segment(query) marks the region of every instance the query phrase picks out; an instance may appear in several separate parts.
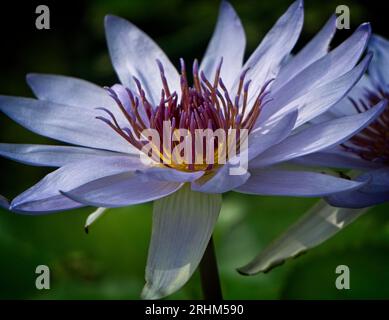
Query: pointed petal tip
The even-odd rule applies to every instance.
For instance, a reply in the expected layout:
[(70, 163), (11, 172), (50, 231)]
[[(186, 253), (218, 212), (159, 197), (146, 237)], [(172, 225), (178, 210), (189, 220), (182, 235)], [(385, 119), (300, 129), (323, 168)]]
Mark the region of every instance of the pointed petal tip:
[(304, 9), (304, 0), (297, 0), (289, 6), (291, 7), (289, 8), (294, 8), (295, 6), (295, 9), (302, 10)]
[(110, 22), (111, 21), (116, 19), (117, 17), (117, 16), (110, 14), (106, 14), (104, 17), (104, 22), (105, 24)]
[(362, 31), (366, 33), (370, 36), (371, 35), (371, 31), (372, 31), (370, 22), (364, 22), (366, 23), (362, 23), (358, 28), (357, 31)]
[(240, 275), (245, 276), (249, 276), (253, 275), (249, 273), (245, 268), (246, 267), (240, 267), (242, 268), (237, 268), (236, 270)]
[(27, 75), (26, 73), (25, 80), (26, 82), (32, 91), (34, 92), (34, 88), (36, 87), (37, 78), (39, 81), (39, 77), (41, 77), (45, 76), (45, 74), (33, 73), (28, 73)]
[(125, 19), (120, 17), (112, 14), (106, 14), (104, 18), (104, 24), (105, 28), (109, 27), (109, 25), (117, 23), (130, 23)]
[(10, 205), (8, 200), (4, 197), (0, 195), (0, 208), (7, 209), (5, 210), (10, 210)]
[(141, 293), (141, 299), (146, 300), (157, 300), (162, 298), (168, 295), (168, 293), (164, 293), (159, 290), (155, 288), (153, 288), (152, 284), (150, 284), (146, 282), (146, 283)]
[(27, 83), (28, 83), (35, 78), (37, 74), (35, 73), (27, 73), (25, 77)]
[(229, 10), (236, 14), (236, 10), (235, 10), (233, 5), (228, 1), (226, 0), (222, 0), (220, 4), (220, 11), (225, 10)]
[(88, 215), (84, 227), (84, 229), (87, 234), (89, 233), (89, 229), (92, 224), (103, 215), (106, 213), (107, 209), (107, 208), (100, 207), (95, 210), (95, 211)]
[(14, 200), (10, 201), (12, 202), (8, 204), (9, 210), (14, 212), (17, 211), (17, 210), (20, 205), (19, 203), (15, 203), (15, 199), (18, 199), (16, 197)]

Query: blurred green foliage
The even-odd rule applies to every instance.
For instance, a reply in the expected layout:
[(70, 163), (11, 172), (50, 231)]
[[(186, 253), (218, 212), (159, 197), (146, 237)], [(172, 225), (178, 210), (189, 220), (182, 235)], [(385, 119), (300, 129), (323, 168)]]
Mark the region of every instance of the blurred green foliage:
[[(373, 209), (348, 228), (321, 246), (267, 274), (250, 277), (241, 276), (234, 270), (247, 262), (310, 207), (318, 199), (302, 199), (246, 196), (239, 194), (226, 194), (224, 199), (222, 212), (215, 233), (215, 240), (224, 294), (227, 299), (308, 299), (389, 298), (389, 277), (385, 269), (389, 261), (389, 205), (382, 205)], [(132, 207), (112, 210), (92, 226), (89, 235), (85, 234), (83, 227), (86, 217), (94, 209), (88, 208), (47, 216), (19, 216), (0, 209), (0, 299), (137, 299), (144, 283), (144, 274), (151, 224), (151, 203)], [(23, 80), (26, 73), (33, 72), (64, 74), (86, 79), (102, 85), (111, 85), (116, 81), (109, 59), (104, 39), (103, 18), (105, 14), (112, 13), (129, 19), (155, 39), (177, 65), (179, 56), (189, 61), (202, 56), (217, 17), (219, 1), (149, 0), (99, 0), (91, 2), (80, 1), (57, 7), (52, 12), (52, 31), (36, 31), (28, 21), (12, 34), (3, 27), (5, 45), (2, 49), (0, 88), (2, 94), (32, 96)], [(248, 36), (248, 53), (252, 51), (266, 32), (291, 2), (286, 0), (268, 1), (248, 0), (232, 2), (240, 15)], [(0, 193), (11, 198), (38, 181), (50, 170), (35, 168), (0, 159), (1, 170)], [(301, 47), (324, 23), (337, 6), (337, 1), (307, 1), (304, 31), (297, 47)], [(378, 1), (341, 1), (350, 6), (352, 28), (364, 21), (372, 21), (374, 30), (386, 36)], [(47, 139), (28, 132), (2, 115), (0, 121), (1, 142), (34, 143), (54, 143)], [(35, 290), (35, 267), (42, 264), (49, 265), (52, 273), (51, 290)], [(351, 290), (338, 291), (335, 287), (335, 267), (341, 264), (349, 265), (351, 272)], [(173, 299), (202, 298), (198, 274), (196, 274), (184, 288), (169, 298)], [(342, 31), (337, 41), (351, 32)], [(33, 10), (24, 13), (34, 19)]]

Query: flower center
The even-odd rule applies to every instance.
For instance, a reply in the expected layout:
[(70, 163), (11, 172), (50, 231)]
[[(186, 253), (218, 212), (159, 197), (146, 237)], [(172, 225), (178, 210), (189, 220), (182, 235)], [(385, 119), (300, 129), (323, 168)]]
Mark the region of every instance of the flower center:
[[(389, 165), (389, 104), (387, 104), (386, 108), (376, 120), (369, 126), (353, 137), (347, 142), (342, 145), (347, 151), (350, 151), (358, 155), (365, 160), (377, 162)], [(356, 110), (360, 113), (368, 110), (384, 99), (389, 99), (389, 91), (385, 90), (378, 86), (375, 90), (366, 89), (365, 96), (357, 101), (351, 98), (349, 98)]]
[[(223, 132), (227, 137), (234, 131), (235, 139), (240, 146), (240, 131), (244, 130), (251, 131), (265, 103), (265, 98), (270, 93), (267, 89), (272, 80), (265, 83), (249, 109), (249, 91), (251, 80), (245, 80), (248, 69), (242, 72), (234, 92), (229, 92), (220, 76), (222, 65), (222, 58), (218, 65), (213, 80), (208, 80), (203, 72), (199, 72), (197, 59), (193, 64), (193, 84), (189, 86), (184, 60), (181, 58), (180, 93), (170, 91), (162, 63), (157, 60), (162, 85), (160, 99), (158, 105), (153, 106), (146, 95), (141, 83), (137, 78), (133, 77), (136, 86), (136, 90), (125, 89), (125, 96), (119, 94), (111, 88), (106, 88), (127, 120), (127, 126), (120, 125), (114, 115), (109, 110), (102, 108), (111, 118), (96, 117), (106, 123), (121, 136), (138, 149), (143, 151), (146, 143), (144, 131), (151, 129), (158, 133), (160, 142), (154, 146), (153, 155), (148, 154), (155, 161), (176, 169), (186, 171), (211, 170), (218, 166), (221, 152), (226, 152), (228, 160), (228, 145), (225, 141), (220, 141), (219, 135), (213, 140), (212, 145), (215, 163), (207, 163), (205, 156), (206, 152), (202, 153), (203, 161), (198, 161), (198, 154), (192, 151), (190, 158), (181, 163), (177, 159), (184, 154), (175, 154), (175, 147), (183, 141), (175, 138), (180, 130), (187, 130), (193, 142), (192, 149), (196, 144), (196, 130), (207, 130)], [(167, 122), (170, 126), (173, 134), (167, 136), (164, 131)], [(201, 139), (207, 140), (206, 136)], [(210, 142), (205, 140), (205, 144)]]

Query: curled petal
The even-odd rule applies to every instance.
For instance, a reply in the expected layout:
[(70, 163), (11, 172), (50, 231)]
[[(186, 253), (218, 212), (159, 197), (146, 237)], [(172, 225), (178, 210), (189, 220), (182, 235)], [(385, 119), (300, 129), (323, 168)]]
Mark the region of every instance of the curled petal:
[(357, 181), (368, 181), (368, 183), (357, 190), (349, 192), (340, 193), (332, 195), (326, 198), (327, 203), (328, 201), (332, 206), (351, 208), (364, 208), (380, 204), (389, 201), (389, 169), (385, 168), (374, 170), (363, 174), (356, 178)]
[(92, 224), (98, 219), (106, 213), (107, 209), (108, 208), (103, 208), (99, 207), (101, 208), (97, 208), (94, 212), (89, 215), (88, 215), (84, 228), (87, 234), (89, 231), (89, 229)]

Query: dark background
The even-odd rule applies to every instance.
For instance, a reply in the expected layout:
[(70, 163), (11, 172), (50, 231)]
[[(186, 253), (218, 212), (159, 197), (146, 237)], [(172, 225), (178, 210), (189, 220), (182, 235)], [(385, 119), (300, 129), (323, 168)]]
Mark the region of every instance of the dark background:
[[(201, 58), (216, 22), (219, 1), (150, 0), (109, 0), (85, 1), (14, 1), (1, 3), (0, 36), (0, 94), (20, 96), (32, 96), (25, 82), (25, 75), (30, 72), (62, 74), (83, 78), (101, 85), (111, 85), (117, 81), (111, 66), (104, 37), (103, 20), (105, 14), (112, 13), (130, 20), (151, 36), (167, 53), (176, 65), (180, 56), (189, 61), (195, 58)], [(231, 299), (328, 298), (389, 298), (389, 292), (389, 205), (382, 205), (373, 209), (351, 226), (323, 245), (298, 259), (291, 261), (267, 274), (250, 277), (240, 276), (234, 269), (245, 263), (314, 203), (316, 199), (257, 197), (227, 193), (224, 198), (222, 213), (216, 229), (216, 243), (225, 297)], [(137, 299), (142, 289), (151, 222), (151, 204), (113, 210), (94, 225), (89, 236), (84, 233), (83, 224), (91, 208), (41, 217), (18, 216), (0, 209), (0, 298), (65, 299)], [(349, 5), (351, 12), (351, 30), (339, 31), (333, 43), (338, 43), (362, 22), (371, 21), (374, 32), (389, 38), (387, 1), (320, 1), (306, 0), (304, 31), (297, 45), (298, 49), (317, 32), (339, 4)], [(252, 52), (266, 32), (292, 2), (285, 0), (243, 0), (231, 1), (241, 18), (247, 33), (247, 53)], [(41, 179), (48, 169), (31, 167), (0, 159), (0, 194), (12, 198)], [(28, 132), (1, 114), (0, 119), (0, 141), (10, 143), (54, 143), (47, 139)], [(39, 291), (35, 289), (35, 267), (44, 263), (51, 268), (52, 276), (51, 290)], [(346, 263), (351, 269), (351, 290), (341, 291), (335, 289), (335, 267)], [(37, 30), (35, 26), (35, 7), (40, 4), (48, 4), (51, 14), (51, 30)], [(201, 298), (198, 274), (180, 291), (170, 298)]]

